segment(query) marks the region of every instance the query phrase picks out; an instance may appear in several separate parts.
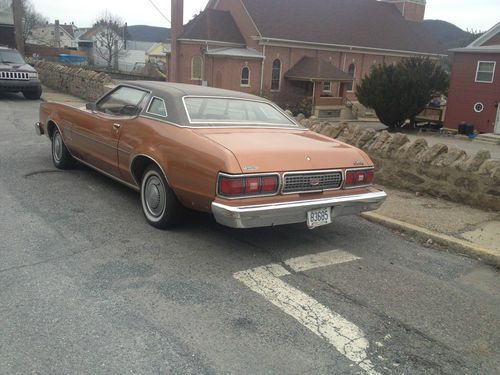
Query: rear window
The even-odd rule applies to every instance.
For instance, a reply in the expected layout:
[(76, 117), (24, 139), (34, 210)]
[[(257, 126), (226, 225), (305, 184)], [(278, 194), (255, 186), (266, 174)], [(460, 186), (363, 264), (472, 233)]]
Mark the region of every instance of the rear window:
[(251, 100), (213, 97), (185, 97), (184, 101), (189, 119), (191, 124), (221, 125), (249, 125), (270, 126), (299, 127), (275, 107), (269, 103)]

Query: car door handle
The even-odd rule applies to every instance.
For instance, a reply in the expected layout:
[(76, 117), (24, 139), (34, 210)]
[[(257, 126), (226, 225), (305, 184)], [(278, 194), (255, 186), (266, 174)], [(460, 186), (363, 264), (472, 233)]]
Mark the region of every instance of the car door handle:
[(115, 123), (113, 125), (113, 129), (118, 130), (121, 126), (121, 124)]

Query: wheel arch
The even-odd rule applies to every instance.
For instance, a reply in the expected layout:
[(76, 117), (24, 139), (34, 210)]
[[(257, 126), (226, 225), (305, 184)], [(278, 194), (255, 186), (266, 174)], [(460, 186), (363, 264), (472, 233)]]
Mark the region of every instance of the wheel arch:
[(164, 169), (156, 159), (148, 155), (144, 154), (136, 154), (130, 163), (130, 171), (133, 179), (137, 186), (141, 186), (141, 181), (144, 174), (147, 169), (150, 165), (154, 165), (158, 167), (169, 184), (170, 185), (167, 175)]
[(61, 132), (60, 128), (56, 122), (52, 119), (49, 119), (47, 122), (47, 135), (48, 135), (50, 139), (52, 139), (55, 129), (57, 129), (61, 135), (62, 137), (63, 135)]

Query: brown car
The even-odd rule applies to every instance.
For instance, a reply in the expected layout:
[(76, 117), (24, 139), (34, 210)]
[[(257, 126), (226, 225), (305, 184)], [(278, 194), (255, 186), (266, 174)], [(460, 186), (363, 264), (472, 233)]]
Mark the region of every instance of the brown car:
[(353, 147), (303, 128), (271, 102), (249, 94), (205, 87), (170, 83), (137, 81), (121, 84), (95, 102), (79, 108), (57, 103), (42, 103), (40, 109), (40, 121), (35, 124), (38, 135), (46, 134), (52, 142), (52, 157), (56, 168), (69, 169), (78, 161), (140, 192), (143, 211), (148, 223), (159, 228), (166, 228), (176, 223), (184, 207), (213, 214), (220, 224), (237, 228), (259, 227), (304, 222), (311, 228), (330, 223), (333, 217), (354, 214), (378, 208), (385, 199), (387, 194), (372, 186), (374, 174), (373, 163), (365, 153)]

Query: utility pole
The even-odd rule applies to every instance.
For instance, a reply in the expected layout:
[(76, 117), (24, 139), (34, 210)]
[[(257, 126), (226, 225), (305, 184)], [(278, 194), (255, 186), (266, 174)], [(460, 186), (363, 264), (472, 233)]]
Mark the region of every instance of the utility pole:
[(23, 33), (23, 25), (24, 11), (23, 7), (22, 0), (12, 0), (12, 6), (14, 22), (15, 35), (16, 47), (19, 52), (24, 56), (25, 54), (25, 49)]

